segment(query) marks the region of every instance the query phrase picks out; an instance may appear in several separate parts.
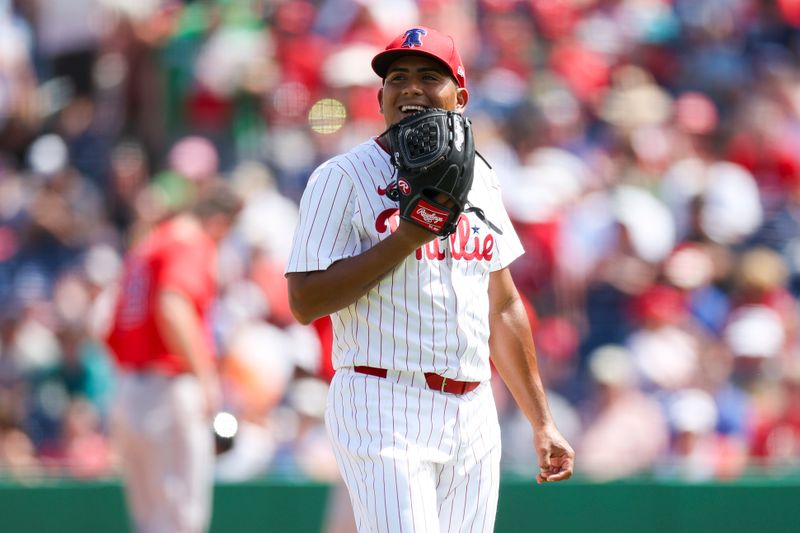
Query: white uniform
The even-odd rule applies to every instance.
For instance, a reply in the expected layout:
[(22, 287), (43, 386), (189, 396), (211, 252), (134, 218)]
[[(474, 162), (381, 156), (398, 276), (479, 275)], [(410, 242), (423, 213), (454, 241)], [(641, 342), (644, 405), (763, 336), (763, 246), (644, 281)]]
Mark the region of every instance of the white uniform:
[(120, 372), (116, 398), (111, 415), (111, 428), (115, 443), (119, 448), (125, 485), (125, 495), (136, 533), (201, 533), (207, 531), (211, 517), (214, 457), (213, 441), (210, 435), (209, 422), (203, 410), (203, 395), (199, 381), (191, 374), (170, 377), (155, 373)]
[[(470, 202), (484, 210), (487, 218), (502, 229), (503, 235), (496, 234), (474, 214), (462, 215), (456, 233), (445, 239), (435, 239), (412, 254), (359, 300), (333, 314), (333, 364), (337, 372), (331, 384), (326, 421), (345, 483), (348, 487), (360, 531), (492, 531), (499, 485), (500, 434), (490, 385), (488, 303), (489, 273), (508, 266), (523, 250), (503, 207), (496, 174), (477, 157)], [(301, 216), (286, 272), (322, 271), (338, 260), (358, 255), (390, 235), (399, 223), (398, 204), (386, 197), (385, 190), (394, 179), (389, 156), (373, 139), (321, 165), (312, 175), (300, 204)], [(461, 396), (429, 389), (424, 373), (434, 373), (451, 380), (484, 383)], [(354, 371), (359, 366), (388, 369), (385, 379)]]

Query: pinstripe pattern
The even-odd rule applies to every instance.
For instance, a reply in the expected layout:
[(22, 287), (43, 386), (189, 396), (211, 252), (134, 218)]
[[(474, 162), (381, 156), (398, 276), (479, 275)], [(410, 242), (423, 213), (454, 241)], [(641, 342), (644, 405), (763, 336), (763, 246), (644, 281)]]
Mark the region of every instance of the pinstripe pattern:
[[(508, 266), (523, 250), (503, 207), (495, 174), (479, 161), (470, 197), (505, 234), (492, 234), (487, 226), (473, 215), (462, 217), (456, 235), (429, 243), (410, 255), (364, 297), (332, 315), (335, 376), (329, 392), (326, 423), (342, 475), (350, 493), (359, 532), (488, 532), (493, 530), (499, 483), (500, 435), (489, 379), (488, 281), (491, 272)], [(382, 194), (393, 178), (389, 157), (373, 140), (323, 164), (313, 173), (301, 201), (301, 214), (286, 272), (323, 270), (337, 260), (358, 255), (386, 238), (397, 225), (397, 204)], [(485, 382), (475, 390), (460, 397), (428, 389), (423, 372), (434, 372), (454, 379)], [(385, 379), (355, 373), (352, 369), (356, 364), (390, 369)]]
[[(495, 234), (473, 214), (467, 216), (459, 235), (430, 243), (410, 256), (366, 295), (356, 302), (332, 315), (334, 335), (333, 355), (335, 368), (357, 365), (375, 366), (412, 371), (435, 372), (453, 379), (480, 381), (488, 380), (491, 374), (488, 362), (488, 282), (490, 272), (505, 267), (523, 252), (503, 207), (496, 175), (478, 159), (471, 199), (486, 212), (489, 219), (503, 228), (504, 235)], [(388, 155), (372, 140), (319, 166), (310, 179), (300, 205), (301, 214), (286, 272), (323, 270), (336, 261), (362, 253), (388, 236), (393, 222), (389, 215), (398, 205), (377, 191), (391, 182), (393, 175)]]
[(407, 531), (436, 533), (489, 532), (493, 530), (499, 487), (500, 433), (490, 385), (486, 383), (474, 391), (463, 396), (452, 396), (423, 388), (424, 378), (418, 373), (390, 372), (386, 379), (356, 373), (349, 368), (336, 373), (330, 388), (326, 422), (333, 447), (349, 492), (360, 532), (392, 532)]

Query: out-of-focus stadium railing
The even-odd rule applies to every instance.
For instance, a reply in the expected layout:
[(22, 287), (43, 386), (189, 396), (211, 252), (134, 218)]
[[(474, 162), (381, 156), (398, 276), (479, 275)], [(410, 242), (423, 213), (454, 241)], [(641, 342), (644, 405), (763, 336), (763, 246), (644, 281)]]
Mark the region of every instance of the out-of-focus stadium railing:
[[(564, 484), (537, 486), (528, 478), (507, 478), (502, 482), (496, 532), (557, 531), (562, 533), (587, 531), (644, 532), (789, 532), (798, 530), (797, 495), (800, 490), (800, 478), (796, 472), (790, 475), (747, 477), (728, 482), (705, 482), (695, 483), (643, 479), (598, 483), (577, 479)], [(120, 484), (114, 480), (80, 482), (72, 480), (42, 480), (26, 484), (8, 480), (0, 482), (0, 530), (11, 533), (22, 532), (130, 532)], [(271, 531), (299, 533), (322, 531), (332, 486), (322, 483), (267, 480), (255, 482), (216, 485), (211, 533), (244, 533)]]

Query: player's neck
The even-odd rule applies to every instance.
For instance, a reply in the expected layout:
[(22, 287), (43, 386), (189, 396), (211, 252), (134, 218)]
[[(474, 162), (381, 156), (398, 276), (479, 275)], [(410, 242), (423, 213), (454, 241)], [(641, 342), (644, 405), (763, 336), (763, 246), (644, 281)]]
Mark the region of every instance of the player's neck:
[(391, 153), (388, 147), (388, 143), (384, 137), (384, 133), (380, 135), (375, 138), (376, 145), (377, 143), (387, 154), (391, 154)]

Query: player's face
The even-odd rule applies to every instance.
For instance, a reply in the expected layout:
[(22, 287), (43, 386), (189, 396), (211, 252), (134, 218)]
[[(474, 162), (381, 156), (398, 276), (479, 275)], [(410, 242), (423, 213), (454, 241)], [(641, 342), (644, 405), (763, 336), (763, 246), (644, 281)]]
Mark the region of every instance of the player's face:
[(468, 95), (466, 89), (459, 88), (456, 82), (443, 65), (436, 60), (420, 55), (407, 55), (399, 58), (390, 65), (383, 86), (378, 93), (378, 99), (387, 126), (393, 125), (405, 117), (427, 108), (440, 108), (453, 111), (460, 111), (466, 106)]

